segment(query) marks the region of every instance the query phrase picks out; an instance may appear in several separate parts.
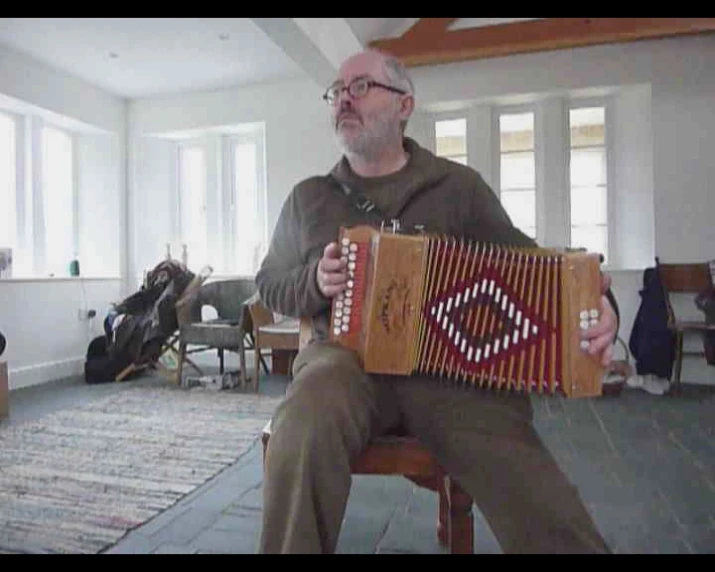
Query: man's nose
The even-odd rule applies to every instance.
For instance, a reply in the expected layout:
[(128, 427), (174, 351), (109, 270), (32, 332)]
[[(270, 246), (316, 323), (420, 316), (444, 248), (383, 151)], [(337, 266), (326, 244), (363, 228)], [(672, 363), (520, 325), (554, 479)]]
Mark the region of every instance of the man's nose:
[(343, 87), (340, 91), (338, 95), (338, 103), (341, 108), (345, 102), (348, 106), (352, 106), (353, 99), (349, 92), (347, 88)]

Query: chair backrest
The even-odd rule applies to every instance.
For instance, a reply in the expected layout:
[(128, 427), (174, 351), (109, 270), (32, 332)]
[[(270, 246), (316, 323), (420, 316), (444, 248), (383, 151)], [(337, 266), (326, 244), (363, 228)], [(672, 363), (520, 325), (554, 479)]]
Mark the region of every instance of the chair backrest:
[(658, 265), (660, 280), (666, 292), (697, 293), (701, 292), (712, 286), (712, 281), (707, 263), (695, 263), (671, 264), (659, 263)]
[(214, 307), (220, 319), (224, 319), (241, 321), (243, 317), (244, 304), (248, 300), (256, 293), (257, 288), (253, 279), (247, 278), (245, 279), (237, 279), (217, 280), (203, 284), (197, 298), (197, 302), (201, 305), (208, 305)]
[(250, 314), (253, 327), (255, 333), (259, 327), (272, 324), (275, 322), (273, 313), (262, 301), (258, 292), (255, 292), (246, 303)]

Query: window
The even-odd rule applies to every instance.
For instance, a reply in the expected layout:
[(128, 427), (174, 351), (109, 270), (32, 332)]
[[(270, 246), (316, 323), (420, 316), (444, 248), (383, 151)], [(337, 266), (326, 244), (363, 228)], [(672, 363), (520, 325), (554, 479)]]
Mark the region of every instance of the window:
[(502, 204), (515, 226), (532, 238), (536, 238), (536, 211), (535, 207), (536, 195), (536, 182), (534, 140), (534, 112), (514, 114), (501, 114), (499, 118), (500, 146), (500, 195)]
[(605, 127), (605, 107), (586, 107), (584, 108), (571, 108), (569, 116), (570, 130), (570, 245), (574, 248), (582, 248), (603, 254), (606, 264), (608, 261), (607, 192), (607, 177)]
[(44, 225), (44, 272), (49, 275), (67, 276), (70, 262), (76, 255), (75, 234), (75, 224), (73, 150), (72, 136), (65, 131), (45, 125), (42, 130), (42, 209)]
[(467, 165), (466, 128), (466, 119), (462, 118), (461, 119), (445, 120), (435, 122), (436, 147), (436, 154), (461, 164)]
[(233, 247), (235, 270), (238, 275), (254, 275), (262, 260), (266, 244), (265, 231), (265, 184), (262, 130), (257, 130), (231, 138), (232, 183), (232, 198), (234, 217)]
[(207, 234), (206, 189), (207, 174), (206, 167), (205, 151), (201, 146), (188, 144), (179, 146), (179, 236), (181, 244), (186, 246), (189, 269), (198, 273), (208, 262)]
[(16, 192), (16, 183), (15, 172), (16, 168), (15, 147), (15, 123), (11, 117), (0, 113), (0, 248), (16, 248), (16, 206), (15, 202)]

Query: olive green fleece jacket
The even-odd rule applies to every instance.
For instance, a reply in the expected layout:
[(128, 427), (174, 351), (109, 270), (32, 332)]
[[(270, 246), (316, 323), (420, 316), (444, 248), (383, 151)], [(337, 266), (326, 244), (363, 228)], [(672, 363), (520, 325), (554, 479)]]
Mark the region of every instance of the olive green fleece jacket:
[[(514, 226), (492, 189), (475, 170), (435, 155), (409, 138), (405, 138), (404, 146), (409, 155), (408, 163), (396, 173), (367, 179), (354, 173), (344, 156), (331, 170), (333, 177), (373, 201), (387, 219), (399, 219), (403, 229), (423, 225), (424, 231), (513, 246), (537, 246), (534, 241)], [(317, 266), (326, 245), (337, 240), (340, 227), (362, 224), (378, 224), (381, 219), (372, 214), (360, 211), (345, 194), (339, 184), (326, 175), (310, 177), (296, 185), (283, 204), (268, 251), (256, 276), (256, 284), (263, 302), (275, 312), (288, 316), (313, 318), (313, 334), (322, 339), (327, 337), (331, 301), (318, 290), (316, 274)], [(615, 300), (609, 290), (608, 296), (617, 314), (618, 310)]]

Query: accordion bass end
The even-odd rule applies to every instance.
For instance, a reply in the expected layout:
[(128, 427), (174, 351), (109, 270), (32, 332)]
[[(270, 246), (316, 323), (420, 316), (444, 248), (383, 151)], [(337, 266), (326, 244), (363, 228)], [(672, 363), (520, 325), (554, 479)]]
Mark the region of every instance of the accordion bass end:
[(346, 290), (332, 300), (330, 340), (356, 352), (366, 373), (393, 375), (422, 375), (448, 381), (458, 386), (580, 397), (601, 396), (605, 370), (598, 357), (588, 354), (580, 332), (599, 322), (601, 297), (600, 257), (595, 253), (537, 248), (518, 248), (421, 233), (409, 234), (363, 226), (340, 229), (339, 243), (348, 262), (349, 279)]

